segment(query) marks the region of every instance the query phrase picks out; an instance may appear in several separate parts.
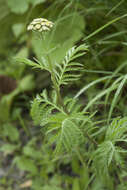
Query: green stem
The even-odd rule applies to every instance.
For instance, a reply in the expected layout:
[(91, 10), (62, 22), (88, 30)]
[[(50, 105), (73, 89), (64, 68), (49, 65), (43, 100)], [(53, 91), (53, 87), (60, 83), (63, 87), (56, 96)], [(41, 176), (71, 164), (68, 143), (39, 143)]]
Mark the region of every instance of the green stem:
[[(53, 85), (57, 95), (57, 104), (62, 107), (65, 113), (69, 114), (65, 107), (60, 93), (60, 89), (58, 85), (57, 84), (56, 78), (55, 75), (52, 64), (50, 57), (48, 53), (46, 53), (47, 58), (48, 62), (48, 64), (51, 76), (51, 79), (53, 83)], [(47, 48), (46, 47), (45, 41), (45, 37), (42, 33), (41, 35), (41, 39), (42, 38), (44, 43), (45, 51), (48, 52)]]
[[(51, 79), (53, 83), (57, 96), (58, 104), (59, 105), (62, 107), (63, 107), (64, 111), (65, 110), (63, 102), (61, 96), (59, 86), (58, 87), (54, 72), (51, 60), (49, 54), (47, 53), (46, 54), (48, 62), (50, 72), (51, 76)], [(45, 44), (45, 36), (43, 36), (43, 33), (41, 36), (43, 40), (45, 49), (46, 52), (48, 52), (48, 51)]]
[(91, 138), (87, 132), (85, 134), (88, 139), (89, 139), (97, 148), (98, 144), (95, 140)]
[(19, 113), (18, 118), (20, 123), (22, 127), (27, 135), (27, 136), (31, 136), (29, 128), (25, 125), (25, 123), (20, 114)]
[(63, 106), (63, 110), (64, 108), (65, 110), (63, 102), (61, 97), (60, 90), (57, 84), (54, 72), (50, 58), (48, 54), (47, 53), (47, 57), (50, 71), (51, 71), (51, 79), (53, 83), (56, 93), (57, 93), (58, 103), (62, 108)]
[(80, 155), (80, 151), (78, 149), (78, 148), (75, 150), (78, 157), (80, 161), (84, 168), (86, 168), (86, 163), (85, 165), (84, 160), (81, 154)]

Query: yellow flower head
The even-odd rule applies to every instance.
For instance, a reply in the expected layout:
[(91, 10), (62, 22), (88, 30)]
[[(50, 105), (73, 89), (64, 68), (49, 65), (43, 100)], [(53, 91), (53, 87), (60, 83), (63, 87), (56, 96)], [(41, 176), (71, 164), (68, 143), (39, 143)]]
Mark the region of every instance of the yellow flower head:
[(54, 24), (53, 22), (46, 20), (48, 19), (41, 18), (37, 18), (35, 19), (28, 25), (27, 30), (39, 31), (40, 32), (46, 31), (50, 31)]

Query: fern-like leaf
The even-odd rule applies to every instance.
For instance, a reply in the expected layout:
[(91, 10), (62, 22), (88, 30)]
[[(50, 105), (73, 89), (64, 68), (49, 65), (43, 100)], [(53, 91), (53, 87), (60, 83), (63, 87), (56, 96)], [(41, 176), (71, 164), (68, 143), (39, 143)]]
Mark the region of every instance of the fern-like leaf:
[(41, 117), (40, 103), (37, 99), (33, 99), (35, 100), (32, 102), (31, 110), (30, 113), (35, 125), (38, 125), (40, 123)]
[(114, 143), (118, 141), (125, 141), (127, 136), (125, 133), (126, 131), (127, 133), (127, 117), (125, 117), (121, 119), (119, 118), (115, 118), (112, 122), (110, 126), (109, 126), (107, 130), (105, 139), (108, 140), (110, 140)]
[(85, 54), (88, 49), (89, 48), (85, 45), (81, 45), (78, 47), (75, 46), (70, 49), (67, 53), (62, 63), (63, 64), (60, 64), (56, 63), (56, 69), (54, 70), (56, 77), (56, 78), (58, 85), (59, 86), (63, 84), (64, 85), (68, 84), (68, 82), (72, 82), (79, 79), (81, 75), (79, 72), (83, 69), (83, 65), (79, 63), (74, 61), (77, 58)]
[(59, 137), (58, 139), (55, 153), (57, 153), (62, 149), (64, 148), (67, 152), (71, 151), (78, 146), (79, 146), (79, 144), (83, 142), (84, 136), (83, 138), (83, 134), (79, 127), (72, 121), (68, 118), (64, 120), (63, 120), (60, 133), (59, 132)]
[(23, 63), (32, 67), (35, 68), (43, 70), (46, 70), (50, 72), (49, 67), (48, 69), (48, 65), (45, 59), (43, 57), (42, 61), (40, 61), (35, 58), (33, 59), (36, 61), (31, 61), (30, 59), (24, 58), (17, 58), (19, 57), (15, 58), (15, 61), (21, 63)]
[(31, 110), (30, 114), (31, 112), (31, 116), (33, 120), (35, 125), (39, 125), (43, 126), (47, 124), (48, 122), (48, 118), (49, 118), (53, 108), (50, 106), (48, 108), (46, 104), (41, 104), (39, 100), (38, 102), (38, 98), (35, 98), (32, 104)]
[(111, 124), (108, 128), (106, 132), (106, 136), (105, 137), (104, 142), (101, 143), (92, 155), (93, 165), (96, 170), (97, 173), (100, 177), (102, 174), (108, 175), (109, 171), (109, 166), (111, 165), (112, 161), (114, 161), (119, 165), (123, 167), (124, 166), (123, 162), (124, 162), (122, 157), (121, 154), (126, 153), (127, 153), (127, 151), (123, 148), (119, 146), (121, 145), (116, 144), (116, 142), (123, 141), (127, 142), (126, 137), (127, 137), (126, 133), (127, 129), (127, 118), (125, 117), (121, 119), (119, 118), (114, 119)]
[(51, 106), (53, 109), (61, 112), (66, 115), (66, 114), (63, 109), (63, 108), (57, 105), (56, 102), (56, 95), (53, 96), (52, 94), (52, 99), (49, 98), (46, 90), (42, 90), (44, 91), (42, 92), (40, 97), (38, 94), (38, 99), (42, 102), (46, 104), (48, 105), (46, 106)]
[(103, 174), (107, 176), (108, 176), (108, 169), (112, 161), (115, 150), (115, 148), (111, 141), (105, 141), (99, 145), (97, 149), (93, 154), (92, 156), (93, 164), (93, 165), (95, 169), (97, 174), (100, 176)]

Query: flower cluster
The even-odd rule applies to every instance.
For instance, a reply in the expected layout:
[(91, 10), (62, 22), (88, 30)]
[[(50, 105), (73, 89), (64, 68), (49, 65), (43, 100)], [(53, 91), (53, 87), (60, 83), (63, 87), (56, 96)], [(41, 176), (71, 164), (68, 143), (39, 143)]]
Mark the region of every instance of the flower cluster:
[(38, 32), (46, 31), (50, 31), (53, 26), (53, 22), (47, 20), (47, 19), (42, 18), (38, 18), (36, 19), (35, 19), (28, 25), (27, 30), (40, 31)]

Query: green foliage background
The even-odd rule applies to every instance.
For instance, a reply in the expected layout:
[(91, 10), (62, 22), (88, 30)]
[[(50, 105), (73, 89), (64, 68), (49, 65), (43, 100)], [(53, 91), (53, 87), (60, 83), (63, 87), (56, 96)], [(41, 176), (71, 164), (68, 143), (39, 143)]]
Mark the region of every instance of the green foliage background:
[[(117, 1), (113, 0), (40, 0), (0, 0), (0, 190), (24, 189), (39, 190), (61, 190), (65, 189), (70, 190), (127, 190), (127, 169), (126, 164), (127, 154), (127, 114), (126, 101), (127, 97), (126, 93), (127, 69), (127, 4), (126, 0)], [(55, 23), (53, 30), (46, 35), (45, 41), (40, 39), (37, 35), (26, 30), (28, 24), (35, 18), (41, 17), (47, 18)], [(58, 77), (57, 84), (60, 88), (65, 110), (57, 104), (57, 95), (54, 90), (48, 68), (43, 65), (43, 61), (48, 62), (46, 54), (49, 54), (54, 68), (55, 73)], [(64, 68), (65, 75), (67, 71), (74, 73), (71, 77), (71, 83), (68, 74), (63, 79), (60, 71)], [(71, 61), (72, 57), (74, 61), (73, 66)], [(29, 65), (37, 68), (34, 70)], [(78, 75), (74, 69), (78, 70)], [(38, 68), (45, 69), (40, 71)]]

